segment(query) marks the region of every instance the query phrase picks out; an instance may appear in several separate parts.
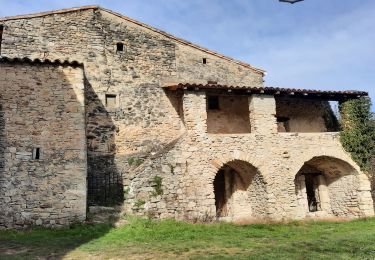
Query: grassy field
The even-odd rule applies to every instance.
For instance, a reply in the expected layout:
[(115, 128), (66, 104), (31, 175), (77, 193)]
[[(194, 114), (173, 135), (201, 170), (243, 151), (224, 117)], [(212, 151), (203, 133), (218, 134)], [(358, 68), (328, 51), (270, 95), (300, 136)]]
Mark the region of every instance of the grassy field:
[(0, 231), (0, 259), (57, 259), (61, 258), (70, 259), (375, 259), (375, 218), (371, 219), (337, 223), (323, 222), (295, 222), (287, 224), (261, 224), (245, 225), (223, 224), (191, 224), (169, 220), (165, 221), (156, 221), (136, 219), (130, 219), (128, 224), (118, 228), (114, 228), (107, 224), (91, 225), (77, 225), (67, 229), (52, 230), (44, 229), (36, 229), (22, 232), (12, 231)]

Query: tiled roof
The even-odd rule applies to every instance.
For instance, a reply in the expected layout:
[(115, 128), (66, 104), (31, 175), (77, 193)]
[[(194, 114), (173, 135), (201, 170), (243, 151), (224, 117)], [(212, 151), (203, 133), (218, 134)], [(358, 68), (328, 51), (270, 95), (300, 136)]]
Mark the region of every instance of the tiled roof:
[(10, 58), (2, 56), (0, 56), (0, 63), (21, 63), (40, 64), (44, 64), (72, 66), (73, 67), (83, 66), (83, 64), (77, 61), (61, 60), (57, 59), (53, 60), (47, 59), (39, 59), (19, 58)]
[(264, 75), (265, 71), (254, 67), (249, 64), (243, 62), (229, 57), (208, 49), (192, 43), (188, 41), (174, 36), (168, 33), (151, 26), (128, 17), (110, 10), (103, 8), (99, 6), (94, 5), (92, 6), (87, 6), (72, 8), (51, 11), (32, 14), (15, 16), (0, 18), (0, 22), (9, 20), (26, 19), (45, 16), (73, 12), (78, 11), (82, 11), (91, 9), (98, 10), (98, 9), (106, 12), (121, 18), (144, 28), (146, 28), (152, 31), (174, 40), (182, 44), (186, 45), (204, 52), (222, 59), (230, 61), (247, 68), (250, 69), (259, 74)]
[(236, 92), (254, 94), (265, 94), (286, 96), (307, 97), (320, 98), (334, 100), (356, 98), (364, 96), (368, 96), (368, 92), (353, 90), (338, 91), (332, 90), (323, 90), (301, 89), (291, 88), (269, 87), (234, 86), (213, 84), (207, 84), (205, 85), (201, 84), (179, 83), (181, 84), (164, 86), (164, 88), (172, 90), (182, 89), (193, 90), (223, 90), (231, 92)]

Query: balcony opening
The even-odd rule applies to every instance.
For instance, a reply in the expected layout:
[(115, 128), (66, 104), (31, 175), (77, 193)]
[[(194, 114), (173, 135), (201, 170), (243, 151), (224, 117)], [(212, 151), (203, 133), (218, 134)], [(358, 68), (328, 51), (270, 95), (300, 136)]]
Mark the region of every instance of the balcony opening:
[(322, 100), (298, 98), (278, 97), (276, 100), (276, 114), (278, 126), (278, 132), (293, 132), (308, 133), (331, 132), (335, 132), (339, 131), (339, 125), (336, 117), (329, 102)]
[(207, 132), (214, 134), (227, 134), (246, 133), (250, 133), (251, 130), (250, 123), (249, 101), (247, 96), (231, 95), (221, 95), (207, 94)]

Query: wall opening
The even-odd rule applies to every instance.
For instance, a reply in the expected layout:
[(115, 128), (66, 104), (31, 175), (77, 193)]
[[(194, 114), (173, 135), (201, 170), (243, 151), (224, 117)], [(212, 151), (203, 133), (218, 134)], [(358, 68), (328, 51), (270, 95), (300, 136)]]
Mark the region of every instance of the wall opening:
[(232, 95), (218, 95), (207, 93), (207, 133), (216, 134), (226, 134), (247, 133), (251, 132), (250, 120), (249, 101), (248, 96)]
[(123, 52), (124, 50), (124, 44), (119, 42), (119, 43), (116, 44), (116, 51), (119, 52)]
[(276, 97), (276, 114), (278, 126), (278, 132), (298, 132), (305, 133), (328, 132), (335, 132), (339, 131), (339, 126), (338, 121), (333, 111), (329, 102), (320, 100), (303, 98)]
[(203, 64), (207, 64), (207, 58), (202, 58), (202, 62)]
[(34, 148), (33, 147), (32, 158), (34, 160), (40, 160), (42, 157), (42, 149), (38, 147)]
[(240, 160), (235, 160), (224, 165), (216, 174), (213, 184), (215, 198), (216, 216), (218, 218), (229, 218), (234, 219), (259, 217), (266, 215), (266, 199), (265, 184), (260, 174), (255, 167), (248, 163)]
[(109, 109), (113, 109), (117, 107), (117, 95), (115, 94), (106, 94), (105, 97), (106, 107)]
[(2, 25), (0, 25), (0, 55), (1, 55), (2, 41), (3, 36), (4, 26)]
[(210, 110), (219, 110), (220, 108), (219, 101), (219, 97), (217, 96), (207, 96), (207, 109)]
[(298, 172), (295, 179), (295, 184), (297, 200), (301, 210), (306, 214), (313, 213), (318, 213), (325, 217), (333, 216), (342, 217), (351, 217), (355, 214), (358, 214), (358, 200), (357, 195), (358, 183), (356, 180), (356, 171), (352, 166), (345, 162), (334, 158), (321, 156), (323, 157), (317, 157), (305, 163), (303, 167)]

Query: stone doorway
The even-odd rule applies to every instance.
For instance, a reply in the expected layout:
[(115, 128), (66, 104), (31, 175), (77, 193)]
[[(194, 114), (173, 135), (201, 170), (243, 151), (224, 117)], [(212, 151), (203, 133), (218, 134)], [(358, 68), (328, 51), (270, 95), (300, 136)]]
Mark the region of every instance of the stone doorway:
[(253, 166), (245, 161), (236, 160), (227, 163), (219, 170), (215, 177), (213, 184), (214, 193), (215, 197), (216, 217), (220, 219), (234, 220), (254, 218), (266, 215), (266, 207), (267, 203), (266, 199), (265, 184), (263, 179), (257, 169)]
[(296, 193), (301, 205), (308, 209), (308, 212), (315, 212), (323, 210), (321, 198), (325, 198), (328, 197), (326, 180), (324, 176), (320, 171), (313, 167), (304, 166), (297, 175), (295, 181), (296, 189)]

